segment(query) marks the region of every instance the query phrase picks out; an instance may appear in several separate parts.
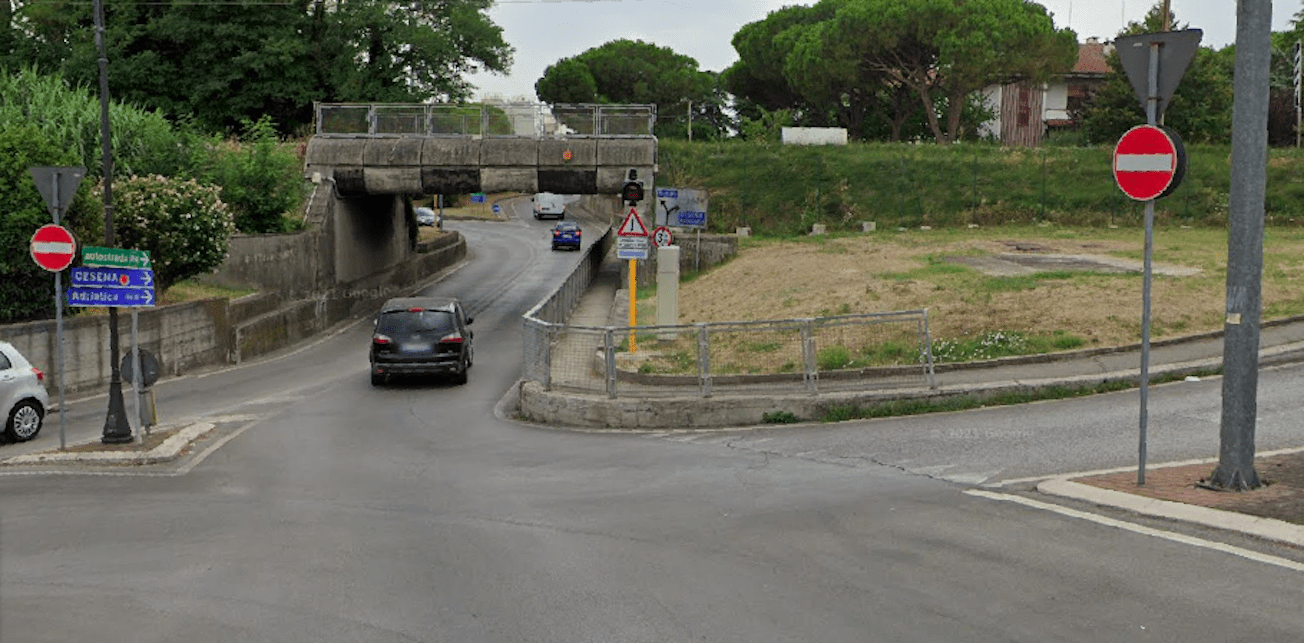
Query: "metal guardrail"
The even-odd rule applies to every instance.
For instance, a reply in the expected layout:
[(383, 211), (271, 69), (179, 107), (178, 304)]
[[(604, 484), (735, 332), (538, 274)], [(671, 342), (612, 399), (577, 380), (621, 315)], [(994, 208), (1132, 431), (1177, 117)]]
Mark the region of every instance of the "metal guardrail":
[(617, 397), (711, 396), (717, 393), (762, 395), (936, 386), (927, 310), (746, 322), (720, 322), (665, 326), (611, 327), (573, 326), (565, 323), (589, 285), (612, 242), (611, 229), (557, 290), (524, 315), (523, 379), (540, 382), (545, 390), (564, 390)]
[(316, 103), (315, 133), (324, 136), (410, 136), (455, 137), (579, 138), (590, 137), (619, 138), (648, 138), (653, 136), (656, 117), (656, 105), (545, 104), (533, 103), (473, 104), (465, 105), (355, 103)]

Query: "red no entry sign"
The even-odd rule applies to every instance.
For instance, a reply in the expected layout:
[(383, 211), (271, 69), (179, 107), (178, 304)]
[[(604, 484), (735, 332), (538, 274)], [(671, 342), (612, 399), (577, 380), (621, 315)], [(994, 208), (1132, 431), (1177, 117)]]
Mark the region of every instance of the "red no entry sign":
[(1136, 200), (1145, 201), (1169, 195), (1179, 186), (1185, 170), (1186, 156), (1180, 139), (1172, 130), (1149, 125), (1142, 125), (1133, 128), (1124, 134), (1117, 145), (1113, 158), (1113, 173), (1119, 186), (1126, 195)]
[(67, 229), (57, 225), (47, 224), (38, 229), (31, 238), (31, 256), (40, 267), (48, 271), (57, 272), (67, 268), (73, 261), (76, 251), (76, 244), (72, 235)]

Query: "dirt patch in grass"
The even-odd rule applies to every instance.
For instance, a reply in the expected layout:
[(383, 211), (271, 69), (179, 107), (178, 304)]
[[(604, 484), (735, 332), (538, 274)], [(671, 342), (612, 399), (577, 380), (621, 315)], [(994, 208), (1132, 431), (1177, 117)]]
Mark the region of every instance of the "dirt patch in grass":
[[(1074, 230), (1031, 228), (908, 231), (786, 240), (748, 240), (734, 259), (680, 285), (680, 323), (815, 317), (842, 314), (928, 309), (933, 339), (965, 339), (991, 332), (1075, 335), (1088, 347), (1128, 345), (1141, 341), (1144, 240), (1143, 230)], [(1155, 339), (1221, 329), (1225, 303), (1227, 244), (1225, 231), (1179, 229), (1156, 232), (1150, 335)], [(1264, 319), (1304, 313), (1304, 235), (1292, 230), (1270, 234), (1265, 246)], [(983, 269), (984, 263), (1020, 266), (1014, 275)], [(1054, 257), (1071, 257), (1057, 263)]]

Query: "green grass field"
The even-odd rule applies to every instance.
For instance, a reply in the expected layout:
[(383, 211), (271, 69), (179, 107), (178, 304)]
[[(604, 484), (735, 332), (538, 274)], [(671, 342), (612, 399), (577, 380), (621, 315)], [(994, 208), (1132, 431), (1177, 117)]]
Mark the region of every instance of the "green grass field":
[[(739, 142), (710, 143), (660, 140), (658, 185), (707, 190), (710, 196), (708, 222), (711, 231), (731, 233), (738, 227), (751, 226), (754, 234), (779, 237), (805, 234), (815, 222), (834, 230), (859, 230), (861, 221), (874, 221), (880, 228), (985, 226), (1047, 222), (1078, 227), (1142, 227), (1143, 205), (1124, 196), (1111, 175), (1112, 146), (1080, 147), (1006, 148), (989, 144), (853, 144), (845, 146), (788, 146)], [(1162, 224), (1225, 227), (1229, 218), (1230, 146), (1189, 146), (1186, 178), (1174, 194), (1157, 202), (1156, 222)], [(1291, 148), (1269, 151), (1265, 214), (1268, 225), (1297, 225), (1304, 222), (1304, 152)]]

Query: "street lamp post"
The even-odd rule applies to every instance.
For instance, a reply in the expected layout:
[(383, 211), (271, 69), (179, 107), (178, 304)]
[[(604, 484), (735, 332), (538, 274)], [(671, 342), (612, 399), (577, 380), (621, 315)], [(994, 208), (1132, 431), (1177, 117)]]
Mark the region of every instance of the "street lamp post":
[[(105, 247), (114, 247), (113, 210), (111, 190), (113, 167), (109, 112), (109, 98), (105, 36), (104, 13), (102, 0), (94, 0), (95, 39), (98, 53), (101, 115), (102, 169), (105, 234)], [(117, 307), (109, 307), (109, 331), (110, 369), (109, 402), (102, 438), (103, 443), (126, 443), (133, 439), (132, 430), (125, 411), (118, 359), (119, 345)]]

